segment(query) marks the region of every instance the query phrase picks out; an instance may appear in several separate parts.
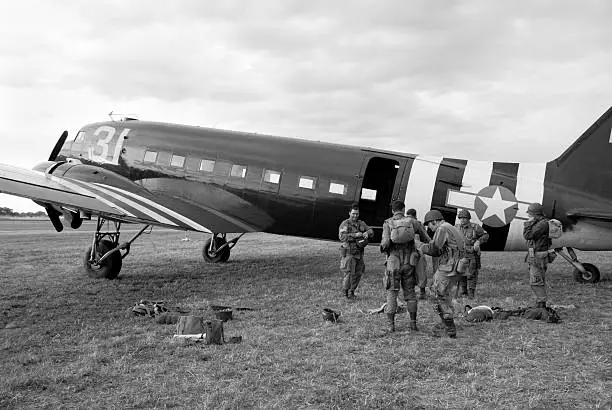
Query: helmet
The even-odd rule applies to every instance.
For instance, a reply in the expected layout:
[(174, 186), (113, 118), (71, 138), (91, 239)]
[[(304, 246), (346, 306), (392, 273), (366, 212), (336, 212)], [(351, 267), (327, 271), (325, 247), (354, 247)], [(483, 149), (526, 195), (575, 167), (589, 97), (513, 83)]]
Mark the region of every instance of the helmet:
[(528, 206), (527, 211), (527, 213), (533, 215), (543, 215), (543, 208), (541, 204), (537, 203), (532, 203)]
[(432, 221), (439, 220), (443, 220), (444, 218), (439, 210), (429, 210), (425, 215), (424, 220), (424, 224), (426, 224)]
[(457, 217), (460, 218), (464, 218), (471, 219), (471, 215), (469, 211), (465, 209), (461, 209), (458, 213)]

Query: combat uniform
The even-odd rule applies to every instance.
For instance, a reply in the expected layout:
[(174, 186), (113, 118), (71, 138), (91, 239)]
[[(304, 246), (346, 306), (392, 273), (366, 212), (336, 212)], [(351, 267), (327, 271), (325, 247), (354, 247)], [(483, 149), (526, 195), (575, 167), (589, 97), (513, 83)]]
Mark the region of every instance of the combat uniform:
[[(452, 338), (456, 337), (456, 329), (454, 323), (454, 311), (451, 300), (450, 292), (457, 283), (461, 275), (456, 270), (457, 264), (459, 260), (464, 254), (464, 245), (462, 236), (453, 225), (443, 221), (437, 228), (431, 241), (427, 244), (421, 245), (420, 250), (424, 253), (432, 256), (439, 257), (437, 269), (434, 275), (432, 290), (435, 294), (434, 305), (434, 309), (442, 320), (441, 326), (438, 326), (437, 331), (446, 328), (447, 335)], [(425, 223), (429, 222), (425, 217)]]
[(478, 241), (479, 245), (485, 243), (489, 237), (488, 233), (479, 225), (469, 221), (467, 225), (457, 224), (455, 226), (464, 237), (466, 256), (470, 262), (465, 276), (461, 278), (459, 282), (460, 286), (460, 291), (462, 295), (466, 295), (470, 298), (474, 297), (477, 284), (479, 270), (481, 267), (481, 259), (479, 246), (475, 249), (474, 244)]
[(416, 280), (415, 268), (418, 256), (416, 249), (414, 240), (404, 243), (393, 243), (391, 239), (391, 228), (393, 221), (405, 220), (412, 224), (412, 228), (415, 235), (418, 235), (422, 242), (429, 242), (429, 238), (422, 225), (411, 218), (404, 216), (404, 210), (394, 212), (392, 217), (388, 219), (383, 223), (383, 227), (381, 243), (381, 251), (387, 254), (384, 284), (387, 292), (387, 303), (385, 309), (389, 323), (389, 330), (394, 331), (395, 327), (394, 317), (397, 311), (397, 299), (400, 288), (403, 290), (404, 299), (407, 304), (407, 309), (410, 315), (410, 326), (411, 330), (416, 330), (417, 300), (414, 288), (416, 284)]
[[(346, 297), (352, 298), (356, 289), (365, 270), (365, 266), (363, 258), (364, 249), (368, 242), (368, 238), (373, 236), (373, 232), (371, 228), (366, 225), (364, 221), (358, 220), (354, 222), (349, 218), (343, 221), (339, 228), (339, 239), (342, 243), (340, 248), (341, 254), (340, 269), (343, 275), (343, 292)], [(366, 237), (356, 236), (357, 233), (366, 233)]]
[[(427, 263), (426, 258), (420, 257), (417, 262), (417, 265), (415, 266), (416, 274), (416, 285), (420, 288), (420, 292), (419, 299), (426, 299), (426, 288), (428, 280), (427, 271)], [(428, 243), (431, 239), (427, 232), (422, 223), (415, 218), (408, 215), (407, 217), (413, 220), (419, 227), (419, 233), (416, 233), (415, 238), (415, 247), (418, 249), (421, 243)]]
[(528, 253), (526, 257), (526, 261), (529, 265), (530, 285), (536, 297), (537, 307), (545, 307), (547, 298), (546, 291), (546, 280), (545, 275), (547, 270), (549, 254), (548, 251), (551, 245), (551, 241), (549, 238), (549, 230), (548, 219), (540, 214), (533, 217), (524, 223), (523, 236), (527, 241), (528, 247)]

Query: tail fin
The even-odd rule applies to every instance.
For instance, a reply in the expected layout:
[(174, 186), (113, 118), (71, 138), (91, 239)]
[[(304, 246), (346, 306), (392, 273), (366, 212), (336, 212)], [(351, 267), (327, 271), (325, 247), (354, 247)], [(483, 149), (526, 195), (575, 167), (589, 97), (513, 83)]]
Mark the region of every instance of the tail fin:
[(592, 198), (597, 198), (612, 201), (612, 106), (596, 121), (564, 152), (556, 159), (548, 163), (547, 170), (547, 179), (554, 184), (566, 187), (569, 192), (578, 192)]

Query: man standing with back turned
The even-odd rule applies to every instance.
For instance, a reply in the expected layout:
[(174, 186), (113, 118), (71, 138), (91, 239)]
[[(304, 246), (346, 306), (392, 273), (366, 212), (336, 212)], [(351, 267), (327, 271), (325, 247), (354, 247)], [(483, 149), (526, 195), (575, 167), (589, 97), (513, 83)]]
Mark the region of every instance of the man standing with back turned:
[(359, 220), (359, 208), (358, 204), (352, 204), (349, 214), (349, 218), (345, 220), (340, 224), (339, 231), (339, 239), (341, 242), (341, 246), (340, 250), (341, 254), (340, 269), (343, 275), (343, 295), (348, 299), (355, 299), (355, 291), (365, 270), (365, 265), (363, 259), (364, 249), (367, 244), (369, 239), (373, 237), (373, 230), (369, 227), (363, 221)]
[(458, 271), (459, 260), (463, 258), (465, 253), (463, 236), (454, 226), (446, 222), (440, 211), (436, 210), (429, 210), (424, 218), (424, 225), (434, 232), (433, 239), (429, 243), (420, 245), (420, 251), (431, 256), (439, 256), (439, 261), (437, 269), (434, 275), (432, 290), (435, 295), (434, 309), (443, 322), (434, 327), (433, 335), (440, 338), (445, 329), (450, 338), (456, 338), (456, 328), (454, 322), (454, 310), (451, 302), (450, 291), (457, 283), (461, 275)]
[(402, 289), (410, 317), (410, 330), (417, 331), (416, 319), (417, 315), (417, 301), (414, 289), (416, 284), (415, 265), (411, 264), (411, 255), (416, 254), (412, 257), (413, 261), (417, 255), (415, 247), (415, 235), (419, 235), (423, 242), (429, 242), (429, 238), (421, 224), (411, 218), (404, 216), (405, 206), (402, 201), (397, 200), (392, 203), (393, 216), (383, 222), (383, 230), (380, 248), (382, 252), (387, 254), (385, 277), (384, 283), (387, 294), (387, 303), (385, 309), (388, 321), (388, 328), (390, 332), (395, 332), (395, 317), (397, 310), (397, 299), (400, 287)]

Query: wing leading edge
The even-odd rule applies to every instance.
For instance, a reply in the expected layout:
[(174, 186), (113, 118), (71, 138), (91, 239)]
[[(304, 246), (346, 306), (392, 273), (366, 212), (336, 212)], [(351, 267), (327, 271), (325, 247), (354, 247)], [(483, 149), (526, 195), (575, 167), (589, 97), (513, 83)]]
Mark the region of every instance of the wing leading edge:
[(172, 210), (146, 198), (107, 186), (102, 184), (51, 175), (38, 171), (0, 164), (0, 192), (27, 198), (63, 209), (79, 210), (108, 219), (132, 223), (139, 223), (182, 230), (186, 229), (210, 233), (209, 229), (198, 222), (183, 216)]

